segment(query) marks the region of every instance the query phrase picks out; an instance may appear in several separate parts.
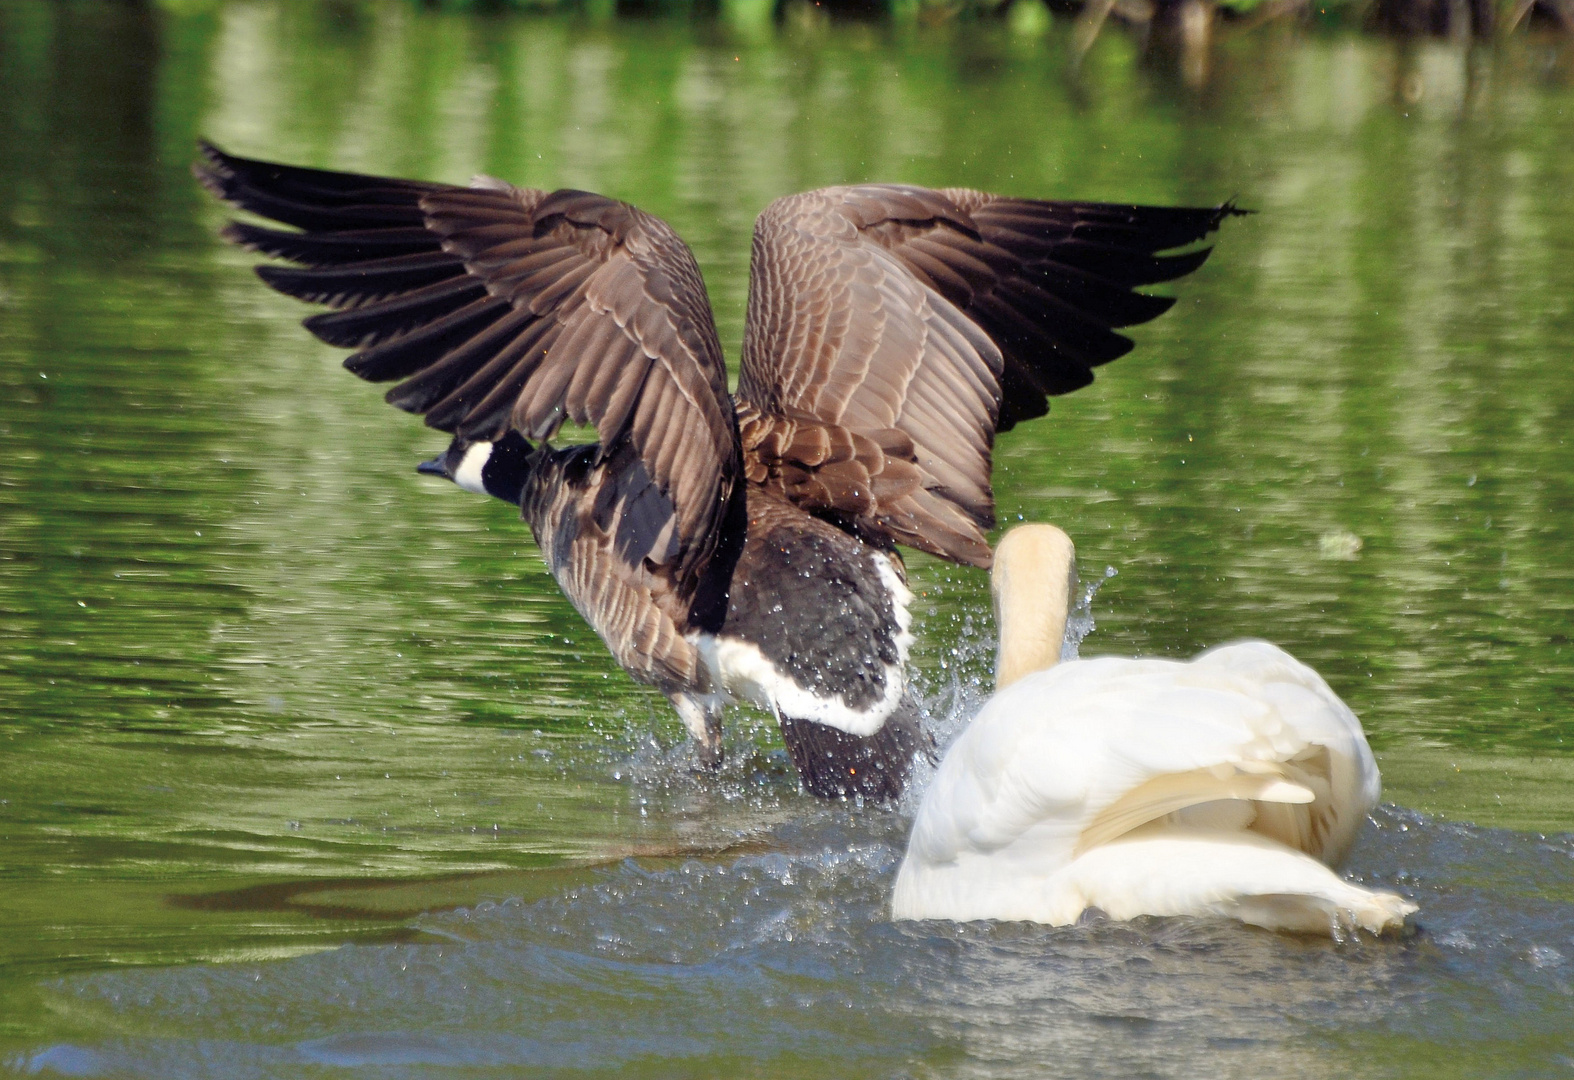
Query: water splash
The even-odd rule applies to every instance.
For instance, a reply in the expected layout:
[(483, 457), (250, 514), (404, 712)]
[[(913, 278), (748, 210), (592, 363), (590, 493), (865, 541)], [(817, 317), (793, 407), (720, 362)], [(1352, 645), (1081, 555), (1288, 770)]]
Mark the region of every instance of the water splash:
[(1095, 621), (1092, 611), (1093, 600), (1104, 583), (1118, 574), (1114, 566), (1106, 566), (1102, 577), (1086, 584), (1080, 598), (1069, 615), (1060, 658), (1062, 662), (1078, 659), (1080, 645), (1095, 629)]
[(335, 1075), (555, 1076), (583, 1066), (663, 1075), (880, 1076), (1039, 1076), (1047, 1059), (1068, 1077), (1408, 1074), (1417, 1051), (1460, 1059), (1460, 1073), (1543, 1075), (1569, 1044), (1574, 838), (1544, 838), (1441, 823), (1409, 811), (1379, 808), (1351, 860), (1359, 881), (1401, 888), (1423, 904), (1425, 934), (1407, 941), (1322, 941), (1265, 933), (1226, 920), (1175, 918), (1054, 928), (1022, 924), (890, 923), (887, 904), (906, 824), (898, 814), (811, 802), (760, 834), (757, 851), (630, 859), (584, 872), (583, 879), (537, 901), (512, 896), (414, 918), (408, 943), (352, 946), (291, 960), (106, 971), (65, 977), (39, 989), (81, 1034), (0, 1063), (20, 1071), (132, 1077), (264, 1077), (332, 1068)]
[[(990, 619), (982, 630), (971, 613), (963, 617), (963, 625), (957, 640), (934, 669), (914, 672), (914, 689), (918, 693), (925, 726), (935, 740), (935, 761), (919, 761), (897, 810), (908, 818), (914, 817), (934, 774), (936, 765), (993, 693), (993, 665), (998, 639)], [(1107, 566), (1102, 576), (1086, 584), (1068, 616), (1066, 634), (1060, 658), (1062, 662), (1078, 658), (1080, 645), (1096, 628), (1091, 605), (1103, 584), (1119, 572), (1112, 566)]]

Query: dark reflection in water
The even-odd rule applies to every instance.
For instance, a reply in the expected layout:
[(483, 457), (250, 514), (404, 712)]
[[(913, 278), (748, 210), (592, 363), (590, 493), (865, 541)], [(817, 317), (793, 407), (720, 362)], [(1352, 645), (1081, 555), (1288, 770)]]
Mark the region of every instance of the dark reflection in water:
[[(150, 2), (61, 5), (54, 13), (34, 104), (40, 108), (41, 128), (9, 142), (7, 169), (12, 179), (43, 187), (49, 201), (78, 221), (64, 220), (64, 214), (45, 222), (37, 237), (49, 261), (97, 268), (143, 257), (159, 243), (156, 123), (160, 18)], [(6, 200), (13, 208), (21, 200)]]
[[(1471, 1075), (1568, 1067), (1569, 852), (1574, 608), (1574, 368), (1574, 96), (1567, 43), (1530, 34), (1486, 50), (1262, 29), (1219, 37), (1199, 90), (1159, 51), (1108, 32), (1072, 75), (1062, 26), (773, 23), (747, 2), (722, 2), (716, 20), (455, 17), (404, 4), (0, 2), (0, 919), (0, 1060), (65, 1071), (152, 1075), (519, 1068), (634, 1067), (659, 1072), (1031, 1074), (1049, 1059), (1067, 1075), (1329, 1073)], [(483, 170), (527, 185), (588, 187), (630, 199), (671, 221), (696, 249), (731, 356), (738, 353), (753, 216), (778, 194), (866, 177), (1054, 196), (1254, 206), (1130, 355), (996, 447), (1001, 517), (1058, 521), (1078, 539), (1085, 579), (1105, 579), (1087, 653), (1186, 654), (1242, 634), (1273, 638), (1318, 667), (1364, 717), (1398, 805), (1383, 815), (1355, 869), (1417, 896), (1428, 933), (1402, 944), (1323, 946), (1189, 922), (1060, 931), (889, 926), (882, 905), (907, 818), (819, 807), (799, 794), (767, 717), (739, 717), (723, 778), (696, 777), (670, 709), (622, 675), (548, 579), (514, 515), (412, 472), (447, 440), (387, 408), (299, 329), (297, 306), (262, 289), (186, 170), (199, 133), (246, 154), (457, 181)], [(916, 557), (919, 677), (934, 714), (953, 726), (977, 704), (992, 644), (983, 576)]]

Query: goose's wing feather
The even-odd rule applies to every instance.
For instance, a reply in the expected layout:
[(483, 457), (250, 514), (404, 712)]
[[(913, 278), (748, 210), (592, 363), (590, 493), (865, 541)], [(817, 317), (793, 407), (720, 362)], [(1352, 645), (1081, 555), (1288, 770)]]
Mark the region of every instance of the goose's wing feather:
[(1165, 256), (1156, 253), (1191, 243), (1215, 228), (1234, 208), (1192, 209), (1047, 202), (1007, 198), (961, 189), (938, 191), (902, 185), (861, 185), (815, 191), (780, 199), (764, 211), (755, 228), (748, 320), (738, 396), (752, 480), (777, 484), (813, 513), (839, 512), (857, 527), (960, 561), (987, 566), (990, 554), (982, 532), (994, 523), (989, 459), (995, 432), (1047, 411), (1046, 398), (1088, 384), (1094, 367), (1129, 351), (1132, 343), (1113, 329), (1154, 318), (1174, 301), (1133, 292), (1134, 288), (1179, 277), (1201, 264), (1208, 251)]
[(1171, 308), (1175, 299), (1134, 292), (1138, 287), (1171, 281), (1192, 272), (1206, 260), (1211, 248), (1170, 255), (1158, 254), (1202, 240), (1227, 217), (1241, 212), (1231, 204), (1202, 208), (1034, 200), (1005, 197), (968, 189), (946, 189), (937, 193), (951, 202), (957, 213), (927, 223), (889, 214), (875, 222), (872, 208), (864, 234), (890, 247), (909, 270), (973, 319), (1001, 349), (1004, 362), (998, 432), (1048, 412), (1047, 397), (1067, 393), (1092, 382), (1092, 369), (1128, 353), (1134, 343), (1115, 330), (1151, 320)]
[(565, 421), (596, 426), (604, 454), (625, 443), (638, 455), (671, 515), (664, 527), (648, 529), (649, 549), (624, 548), (626, 557), (656, 559), (682, 597), (697, 590), (743, 467), (724, 365), (704, 285), (690, 250), (664, 222), (631, 206), (595, 194), (565, 190), (548, 193), (485, 180), (470, 188), (292, 167), (234, 157), (205, 144), (195, 173), (221, 199), (299, 231), (233, 222), (225, 235), (246, 246), (300, 265), (259, 267), (261, 278), (281, 292), (338, 309), (306, 320), (305, 326), (325, 342), (357, 350), (344, 361), (348, 369), (371, 381), (403, 380), (386, 395), (391, 404), (425, 416), (429, 425), (473, 439), (493, 439), (512, 427), (531, 438), (546, 439)]
[(1021, 844), (1031, 847), (1034, 865), (1055, 867), (1148, 821), (1191, 808), (1252, 799), (1258, 806), (1256, 830), (1335, 865), (1346, 853), (1363, 816), (1378, 798), (1378, 772), (1357, 719), (1315, 672), (1267, 642), (1247, 642), (1214, 650), (1189, 663), (1111, 658), (1069, 662), (1022, 680), (994, 696), (944, 759), (915, 823), (911, 849), (927, 865), (949, 864), (965, 854), (996, 852)]
[(598, 634), (621, 667), (634, 678), (668, 692), (710, 690), (696, 647), (685, 636), (688, 611), (654, 569), (660, 562), (640, 557), (652, 544), (644, 532), (670, 519), (671, 506), (628, 443), (604, 458), (591, 446), (539, 451), (522, 491), (521, 509), (536, 538), (543, 557), (565, 595)]

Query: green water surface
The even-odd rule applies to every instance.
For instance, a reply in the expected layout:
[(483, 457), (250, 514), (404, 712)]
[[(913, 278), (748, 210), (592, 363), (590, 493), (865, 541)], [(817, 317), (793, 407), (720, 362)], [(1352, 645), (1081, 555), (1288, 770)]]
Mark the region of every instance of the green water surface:
[[(1076, 539), (1085, 580), (1109, 568), (1084, 653), (1185, 655), (1238, 636), (1269, 637), (1319, 669), (1361, 716), (1385, 771), (1387, 800), (1441, 818), (1543, 833), (1574, 830), (1574, 51), (1566, 40), (1522, 35), (1499, 45), (1404, 43), (1272, 24), (1217, 39), (1203, 86), (1188, 85), (1174, 50), (1111, 29), (1072, 73), (1063, 25), (771, 23), (754, 4), (724, 4), (717, 20), (437, 14), (409, 3), (0, 3), (0, 1054), (104, 1027), (63, 1010), (43, 988), (57, 977), (114, 966), (285, 957), (344, 942), (411, 940), (410, 915), (488, 895), (551, 896), (606, 859), (726, 850), (806, 804), (766, 723), (736, 735), (730, 794), (687, 783), (665, 801), (629, 781), (627, 761), (644, 753), (681, 772), (681, 729), (660, 698), (628, 681), (556, 590), (512, 511), (414, 473), (447, 439), (386, 406), (297, 325), (304, 308), (263, 288), (216, 232), (226, 217), (187, 172), (199, 134), (236, 152), (322, 166), (462, 182), (479, 171), (536, 187), (585, 187), (629, 200), (671, 222), (697, 253), (730, 357), (738, 355), (753, 217), (775, 196), (835, 182), (894, 179), (1030, 195), (1206, 205), (1232, 197), (1259, 213), (1230, 223), (1170, 314), (1134, 332), (1138, 349), (997, 445), (999, 516), (1061, 523)], [(986, 577), (914, 556), (921, 678), (933, 695), (988, 674)]]

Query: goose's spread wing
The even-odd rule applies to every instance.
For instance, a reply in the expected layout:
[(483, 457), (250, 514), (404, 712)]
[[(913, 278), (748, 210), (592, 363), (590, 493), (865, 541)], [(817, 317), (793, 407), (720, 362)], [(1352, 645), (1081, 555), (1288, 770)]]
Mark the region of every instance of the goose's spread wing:
[(1207, 250), (1165, 257), (1155, 253), (1200, 240), (1233, 211), (1032, 201), (957, 189), (938, 191), (899, 185), (865, 185), (816, 191), (777, 200), (761, 216), (755, 229), (748, 321), (739, 389), (741, 430), (751, 481), (778, 484), (806, 510), (843, 515), (851, 525), (963, 562), (987, 566), (990, 555), (982, 532), (993, 524), (990, 458), (994, 433), (1047, 411), (1047, 398), (1091, 383), (1092, 368), (1128, 352), (1133, 343), (1113, 329), (1146, 321), (1168, 309), (1174, 300), (1133, 292), (1134, 287), (1179, 278), (1201, 264)]
[(616, 548), (637, 569), (663, 573), (682, 600), (698, 590), (742, 469), (736, 424), (708, 299), (691, 251), (664, 222), (626, 204), (582, 191), (541, 192), (490, 181), (470, 188), (297, 168), (234, 157), (205, 144), (196, 174), (213, 192), (234, 205), (301, 230), (285, 231), (232, 222), (225, 235), (243, 245), (300, 265), (259, 267), (261, 278), (280, 292), (339, 309), (307, 319), (304, 325), (325, 342), (355, 349), (344, 365), (372, 381), (402, 380), (386, 397), (401, 409), (425, 415), (428, 425), (475, 439), (496, 438), (511, 426), (532, 439), (549, 438), (564, 421), (596, 426), (604, 455), (629, 445), (656, 492)]

